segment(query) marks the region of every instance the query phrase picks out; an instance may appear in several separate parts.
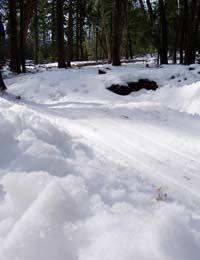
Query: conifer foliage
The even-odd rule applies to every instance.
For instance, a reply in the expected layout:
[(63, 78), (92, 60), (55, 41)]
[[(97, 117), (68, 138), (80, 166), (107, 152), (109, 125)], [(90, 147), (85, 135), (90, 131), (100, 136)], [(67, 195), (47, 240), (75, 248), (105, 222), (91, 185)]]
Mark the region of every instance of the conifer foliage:
[(6, 41), (9, 50), (7, 56), (11, 70), (16, 73), (26, 72), (26, 60), (33, 60), (35, 64), (49, 62), (58, 62), (58, 68), (65, 68), (71, 66), (71, 61), (96, 60), (104, 60), (109, 62), (116, 66), (121, 65), (121, 58), (132, 59), (134, 55), (148, 53), (157, 53), (161, 64), (167, 64), (170, 58), (175, 63), (190, 64), (195, 62), (199, 49), (200, 39), (199, 35), (200, 23), (200, 1), (196, 0), (97, 0), (2, 0), (0, 4), (1, 19), (6, 27)]

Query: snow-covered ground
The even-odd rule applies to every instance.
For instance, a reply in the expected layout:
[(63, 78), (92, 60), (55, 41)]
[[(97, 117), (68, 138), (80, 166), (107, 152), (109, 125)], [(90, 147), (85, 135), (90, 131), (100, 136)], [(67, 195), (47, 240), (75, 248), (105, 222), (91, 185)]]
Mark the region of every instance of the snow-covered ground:
[[(103, 67), (107, 74), (98, 76), (98, 67), (90, 67), (78, 69), (60, 70), (54, 69), (40, 73), (10, 77), (7, 81), (9, 92), (22, 96), (21, 100), (13, 100), (8, 97), (0, 98), (0, 260), (133, 260), (198, 260), (200, 252), (200, 65), (184, 66), (169, 65), (162, 68), (146, 68), (142, 65), (129, 64), (119, 68)], [(113, 83), (123, 83), (136, 80), (142, 78), (156, 80), (160, 87), (157, 91), (142, 91), (126, 96), (119, 96), (105, 89)]]

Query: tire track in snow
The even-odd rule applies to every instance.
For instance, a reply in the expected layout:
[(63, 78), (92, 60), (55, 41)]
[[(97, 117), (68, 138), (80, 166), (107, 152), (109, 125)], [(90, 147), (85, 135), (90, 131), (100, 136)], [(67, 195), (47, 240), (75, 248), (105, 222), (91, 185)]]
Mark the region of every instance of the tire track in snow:
[[(129, 127), (125, 126), (123, 123), (109, 119), (109, 121), (116, 125), (116, 127), (121, 129), (123, 128), (127, 134), (128, 133), (132, 135), (130, 136), (136, 136), (137, 138), (144, 139), (148, 142), (148, 145), (153, 152), (157, 154), (158, 157), (153, 157), (156, 159), (162, 154), (169, 155), (164, 159), (167, 160), (173, 158), (173, 160), (175, 155), (177, 160), (175, 163), (180, 165), (181, 166), (183, 165), (179, 163), (182, 159), (186, 159), (193, 163), (193, 165), (195, 161), (195, 170), (199, 172), (200, 166), (200, 161), (198, 161), (193, 157), (188, 156), (181, 152), (171, 148), (171, 147), (165, 144), (159, 143), (154, 140), (156, 139), (152, 139), (152, 140), (145, 134), (144, 133), (144, 128), (141, 135), (138, 131), (134, 130), (135, 124), (134, 124)], [(200, 175), (195, 174), (191, 173), (191, 175), (196, 176), (194, 177), (200, 178)], [(191, 165), (188, 165), (188, 169), (189, 168), (194, 171), (194, 167), (191, 167)], [(156, 149), (152, 146), (156, 146), (160, 148)], [(138, 127), (142, 128), (142, 125)], [(152, 153), (150, 156), (152, 157)], [(130, 129), (131, 126), (131, 131)]]
[[(141, 160), (141, 155), (144, 157), (148, 157), (149, 153), (143, 150), (139, 156), (139, 158), (134, 156), (134, 151), (139, 151), (138, 147), (132, 145), (132, 149), (127, 150), (128, 140), (121, 140), (121, 135), (116, 136), (116, 132), (119, 131), (121, 126), (124, 122), (124, 119), (116, 128), (115, 126), (114, 131), (110, 129), (109, 136), (107, 131), (105, 130), (102, 119), (95, 118), (99, 123), (97, 126), (97, 121), (93, 122), (94, 118), (79, 119), (73, 120), (73, 121), (62, 115), (54, 113), (54, 114), (49, 113), (50, 111), (39, 108), (36, 111), (35, 107), (25, 105), (17, 104), (25, 109), (30, 110), (41, 117), (49, 120), (50, 122), (55, 123), (64, 131), (69, 132), (73, 135), (85, 137), (84, 138), (87, 144), (89, 144), (101, 154), (103, 150), (108, 158), (116, 163), (116, 158), (120, 161), (123, 159), (128, 161), (129, 165), (134, 169), (138, 171), (149, 179), (149, 177), (153, 178), (157, 183), (162, 184), (166, 186), (168, 182), (170, 189), (172, 184), (177, 191), (180, 192), (179, 188), (192, 194), (196, 196), (200, 197), (199, 191), (200, 183), (198, 181), (194, 184), (183, 178), (179, 179), (172, 178), (175, 176), (170, 177), (163, 173), (162, 169), (158, 169), (152, 165), (154, 165), (154, 160), (149, 161), (145, 162)], [(108, 156), (115, 151), (115, 158)], [(107, 120), (107, 125), (113, 121), (107, 118)], [(101, 134), (102, 127), (104, 128)], [(151, 184), (153, 182), (150, 180)], [(172, 169), (173, 171), (176, 169)]]
[[(122, 151), (124, 149), (117, 148), (113, 143), (113, 145), (108, 142), (104, 141), (103, 142), (103, 138), (96, 135), (92, 134), (87, 131), (86, 131), (84, 135), (88, 140), (92, 140), (96, 143), (100, 144), (100, 148), (102, 144), (104, 146), (102, 147), (107, 147), (110, 151), (114, 151), (116, 152), (126, 159), (128, 159), (130, 164), (132, 165), (134, 169), (139, 170), (140, 174), (145, 174), (147, 178), (151, 177), (155, 180), (160, 181), (163, 185), (167, 185), (167, 183), (171, 184), (182, 189), (183, 190), (188, 192), (200, 198), (200, 193), (192, 189), (194, 187), (188, 187), (188, 182), (184, 184), (183, 181), (173, 179), (163, 174), (159, 171), (155, 169), (152, 169), (152, 167), (138, 159), (126, 152)], [(199, 183), (196, 188), (199, 189)], [(178, 188), (177, 191), (181, 191)], [(82, 133), (84, 133), (84, 129)], [(88, 137), (89, 134), (90, 139)], [(137, 167), (134, 166), (137, 165)]]

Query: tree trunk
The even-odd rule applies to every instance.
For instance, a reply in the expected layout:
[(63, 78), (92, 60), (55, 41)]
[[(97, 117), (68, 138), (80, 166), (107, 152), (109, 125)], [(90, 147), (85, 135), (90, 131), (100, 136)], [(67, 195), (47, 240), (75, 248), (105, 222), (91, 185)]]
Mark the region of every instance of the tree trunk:
[(126, 1), (116, 0), (115, 1), (114, 11), (113, 20), (113, 28), (112, 47), (112, 62), (113, 66), (121, 66), (120, 55), (121, 39), (124, 22), (124, 13), (126, 9), (125, 8)]
[(67, 39), (68, 37), (67, 46), (67, 66), (70, 67), (71, 67), (71, 62), (73, 58), (73, 0), (69, 0), (69, 13), (68, 24)]
[(180, 15), (179, 3), (178, 1), (180, 0), (176, 0), (175, 3), (175, 16), (173, 20), (173, 23), (177, 29), (175, 33), (175, 35), (173, 47), (173, 64), (176, 64), (177, 62), (177, 53), (178, 43), (180, 35), (181, 22)]
[(28, 0), (25, 2), (24, 0), (20, 0), (20, 27), (19, 40), (18, 38), (19, 44), (19, 48), (18, 46), (20, 53), (20, 60), (22, 67), (22, 71), (25, 72), (26, 72), (25, 63), (25, 59), (24, 50), (25, 48), (28, 31), (29, 26), (35, 10), (36, 0)]
[(84, 11), (85, 5), (83, 0), (80, 0), (80, 8), (79, 13), (80, 11), (79, 27), (79, 35), (80, 39), (79, 43), (80, 47), (80, 59), (81, 61), (84, 60), (84, 50), (83, 46), (84, 40), (84, 29), (83, 31), (84, 23)]
[(146, 0), (147, 5), (148, 9), (148, 12), (150, 17), (151, 25), (152, 25), (152, 27), (155, 22), (155, 16), (153, 12), (152, 6), (150, 0)]
[(5, 84), (3, 80), (1, 70), (0, 71), (0, 91), (5, 91), (7, 89)]
[(191, 8), (190, 13), (188, 18), (187, 29), (186, 41), (185, 56), (185, 62), (183, 62), (187, 65), (191, 65), (189, 64), (195, 63), (196, 53), (196, 42), (197, 38), (196, 37), (200, 20), (200, 7), (198, 7), (198, 3), (197, 0), (192, 0), (191, 5), (190, 3)]
[(160, 63), (163, 64), (168, 64), (168, 32), (167, 25), (166, 14), (165, 5), (163, 0), (159, 0), (159, 7), (160, 25), (160, 35), (161, 39), (160, 43)]
[(9, 0), (9, 30), (10, 48), (10, 68), (12, 72), (16, 73), (20, 73), (21, 71), (20, 67), (19, 54), (18, 46), (17, 41), (17, 24), (16, 5), (16, 0)]
[(80, 60), (80, 48), (79, 44), (80, 38), (80, 29), (79, 31), (80, 23), (80, 11), (79, 13), (80, 7), (80, 0), (76, 0), (76, 59), (79, 60)]
[(121, 38), (120, 34), (121, 34), (119, 30), (121, 21), (120, 22), (121, 15), (120, 0), (115, 0), (115, 7), (113, 19), (113, 33), (112, 50), (112, 65), (115, 66), (119, 66), (121, 65), (120, 56), (120, 38)]
[(39, 20), (38, 15), (38, 0), (36, 0), (35, 5), (34, 23), (34, 62), (37, 66), (38, 62), (38, 29), (39, 25), (38, 20)]
[(99, 57), (98, 53), (99, 49), (99, 38), (100, 40), (99, 33), (99, 26), (100, 14), (100, 10), (99, 5), (98, 3), (97, 10), (96, 24), (95, 31), (95, 39), (96, 37), (95, 41), (96, 39), (95, 46), (95, 53), (96, 61), (98, 61)]
[(51, 23), (51, 31), (52, 35), (51, 40), (52, 44), (51, 42), (52, 49), (51, 47), (52, 51), (52, 57), (55, 62), (55, 60), (57, 55), (56, 54), (56, 37), (57, 39), (56, 32), (56, 27), (57, 29), (56, 23), (57, 25), (56, 20), (56, 0), (52, 0), (52, 5), (51, 10), (52, 14)]
[(57, 0), (57, 49), (58, 67), (61, 68), (66, 68), (65, 57), (64, 39), (64, 22), (63, 7), (64, 1), (62, 0)]
[[(158, 56), (160, 57), (160, 51), (161, 41), (160, 36), (158, 31), (159, 31), (157, 22), (156, 21), (156, 16), (153, 10), (152, 5), (150, 1), (151, 0), (146, 0), (150, 22), (151, 28), (151, 34), (150, 32), (152, 40), (152, 41), (158, 52)], [(159, 59), (158, 57), (158, 61), (159, 63)]]
[(24, 13), (25, 9), (24, 11), (24, 0), (20, 0), (20, 26), (19, 43), (19, 51), (20, 61), (22, 69), (22, 72), (25, 73), (26, 73), (25, 60), (25, 52), (24, 54), (25, 48), (25, 42), (23, 34), (24, 34), (23, 29), (24, 31), (24, 21), (25, 23), (24, 18), (25, 18)]
[[(126, 14), (126, 19), (127, 35), (127, 48), (128, 58), (131, 57), (129, 58), (133, 59), (133, 54), (132, 43), (131, 32), (130, 28), (129, 15), (130, 17), (129, 12), (129, 5), (127, 5)], [(143, 0), (140, 0), (140, 4), (142, 9), (144, 13), (145, 16), (146, 14), (144, 6), (143, 1)]]

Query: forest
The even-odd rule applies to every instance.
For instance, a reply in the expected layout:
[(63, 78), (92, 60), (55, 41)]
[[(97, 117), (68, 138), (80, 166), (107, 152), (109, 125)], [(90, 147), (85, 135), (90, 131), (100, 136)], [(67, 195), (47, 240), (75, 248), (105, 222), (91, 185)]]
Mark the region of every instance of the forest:
[(0, 4), (1, 19), (2, 19), (6, 28), (6, 39), (4, 53), (4, 58), (9, 60), (10, 67), (11, 71), (18, 73), (26, 71), (26, 60), (32, 60), (35, 64), (51, 62), (58, 62), (58, 68), (65, 68), (71, 66), (71, 61), (102, 60), (111, 63), (115, 66), (120, 66), (120, 58), (133, 59), (135, 55), (140, 55), (146, 53), (156, 54), (160, 64), (166, 64), (170, 61), (174, 63), (187, 64), (191, 64), (195, 62), (196, 54), (199, 50), (199, 42), (200, 4), (198, 0), (125, 0), (23, 0), (2, 0)]

